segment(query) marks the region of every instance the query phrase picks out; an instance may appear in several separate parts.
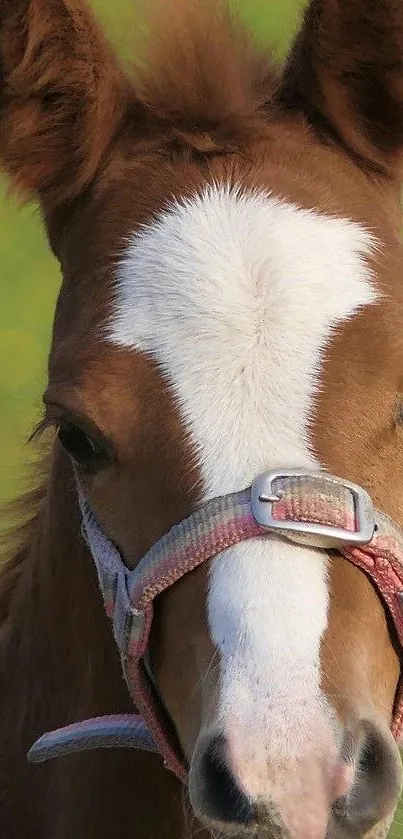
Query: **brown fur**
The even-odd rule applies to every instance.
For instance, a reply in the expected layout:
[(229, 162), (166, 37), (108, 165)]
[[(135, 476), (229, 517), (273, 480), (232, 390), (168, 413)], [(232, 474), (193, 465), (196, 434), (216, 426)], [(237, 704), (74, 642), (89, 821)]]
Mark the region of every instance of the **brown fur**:
[(41, 511), (46, 497), (47, 487), (47, 479), (15, 502), (6, 506), (5, 512), (8, 520), (15, 522), (11, 529), (6, 532), (6, 538), (1, 539), (4, 544), (0, 544), (2, 548), (1, 561), (3, 565), (1, 577), (0, 624), (4, 622), (8, 615), (14, 592), (23, 571), (25, 561), (29, 556), (29, 549), (40, 525)]
[[(197, 150), (223, 152), (234, 150), (253, 137), (271, 102), (275, 83), (276, 73), (267, 56), (260, 55), (257, 48), (225, 4), (211, 0), (192, 0), (186, 3), (179, 3), (174, 0), (158, 0), (147, 14), (151, 35), (148, 40), (146, 65), (135, 73), (135, 84), (137, 96), (151, 113), (184, 141), (193, 136), (190, 145)], [(210, 137), (211, 146), (206, 147), (206, 137)], [(169, 51), (166, 35), (169, 31)]]
[[(396, 174), (403, 144), (403, 128), (389, 106), (398, 102), (394, 73), (398, 65), (400, 12), (395, 0), (371, 4), (376, 37), (381, 23), (385, 43), (378, 69), (383, 86), (372, 104), (388, 103), (368, 130), (368, 112), (375, 59), (370, 21), (363, 28), (364, 2), (314, 1), (282, 82), (237, 26), (229, 27), (228, 13), (212, 0), (175, 0), (158, 5), (147, 70), (136, 69), (130, 81), (124, 77), (91, 16), (78, 0), (0, 0), (0, 158), (16, 183), (41, 201), (51, 242), (62, 266), (63, 282), (54, 323), (45, 424), (57, 424), (62, 416), (77, 417), (111, 441), (116, 455), (115, 465), (84, 481), (86, 491), (105, 528), (132, 566), (161, 534), (191, 510), (201, 491), (195, 455), (168, 385), (150, 359), (99, 343), (99, 328), (110, 311), (112, 269), (125, 236), (156, 214), (171, 197), (189, 195), (212, 179), (265, 187), (300, 204), (364, 222), (386, 245), (373, 264), (378, 284), (390, 294), (386, 302), (339, 330), (329, 351), (323, 375), (324, 386), (312, 422), (312, 442), (325, 466), (367, 486), (380, 507), (403, 523), (399, 501), (403, 490), (403, 453), (397, 442), (401, 432), (392, 419), (400, 386), (402, 292), (400, 280), (401, 250), (397, 235), (399, 215)], [(26, 764), (25, 751), (42, 731), (89, 715), (131, 710), (110, 628), (99, 597), (92, 561), (80, 536), (75, 486), (70, 462), (55, 441), (46, 487), (27, 542), (1, 574), (0, 592), (0, 839), (109, 839), (118, 831), (119, 839), (182, 839), (188, 831), (179, 783), (163, 769), (159, 758), (123, 752), (70, 757), (35, 769)], [(331, 620), (323, 645), (324, 684), (345, 722), (367, 704), (389, 722), (399, 669), (383, 607), (363, 574), (334, 559), (331, 577)], [(152, 641), (153, 663), (159, 687), (189, 756), (215, 685), (215, 669), (205, 678), (213, 651), (205, 629), (205, 567), (172, 588), (158, 605)], [(395, 57), (392, 76), (387, 66), (387, 54)], [(340, 72), (333, 74), (334, 56), (340, 56)], [(341, 19), (332, 47), (329, 33)], [(371, 72), (356, 79), (356, 72), (365, 65)], [(351, 44), (362, 43), (361, 52), (345, 41), (351, 29)], [(369, 163), (377, 177), (367, 175)]]
[(395, 178), (401, 174), (402, 159), (403, 111), (403, 9), (400, 0), (390, 0), (386, 2), (364, 3), (359, 0), (338, 0), (331, 2), (324, 0), (313, 0), (307, 8), (305, 23), (286, 68), (278, 98), (292, 112), (298, 110), (306, 114), (311, 124), (316, 125), (323, 135), (339, 142), (361, 163), (370, 170)]
[(113, 137), (118, 129), (131, 92), (126, 81), (92, 17), (78, 0), (66, 0), (65, 4), (52, 0), (27, 0), (19, 2), (0, 0), (0, 29), (0, 157), (16, 184), (24, 190), (39, 194), (46, 209), (76, 197), (92, 180)]

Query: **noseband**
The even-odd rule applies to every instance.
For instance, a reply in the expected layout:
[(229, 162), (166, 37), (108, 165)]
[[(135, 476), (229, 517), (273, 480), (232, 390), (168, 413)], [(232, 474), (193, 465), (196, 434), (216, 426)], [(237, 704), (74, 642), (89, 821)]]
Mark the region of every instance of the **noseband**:
[[(148, 661), (148, 650), (155, 598), (185, 575), (230, 547), (248, 539), (282, 537), (301, 545), (324, 549), (337, 549), (344, 557), (364, 571), (373, 581), (393, 620), (399, 642), (403, 647), (403, 531), (387, 516), (375, 510), (368, 494), (360, 487), (323, 472), (312, 472), (297, 469), (267, 472), (259, 476), (248, 489), (206, 502), (185, 520), (176, 525), (147, 552), (134, 570), (127, 570), (119, 553), (100, 527), (87, 502), (81, 497), (82, 530), (94, 560), (106, 611), (111, 620), (125, 679), (138, 714), (100, 717), (71, 725), (43, 735), (29, 750), (29, 762), (39, 762), (68, 753), (100, 748), (129, 747), (158, 752), (163, 756), (165, 765), (185, 782), (187, 778), (187, 765), (173, 724), (159, 696)], [(392, 731), (397, 739), (403, 726), (403, 685), (401, 679), (395, 701)]]

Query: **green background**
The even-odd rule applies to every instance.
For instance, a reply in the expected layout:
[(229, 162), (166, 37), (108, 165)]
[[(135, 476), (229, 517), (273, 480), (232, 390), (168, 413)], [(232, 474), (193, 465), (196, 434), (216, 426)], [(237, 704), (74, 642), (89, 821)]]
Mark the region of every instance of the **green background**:
[[(0, 503), (14, 497), (31, 483), (29, 464), (33, 457), (26, 439), (41, 415), (41, 395), (46, 377), (46, 364), (53, 313), (60, 280), (57, 263), (50, 254), (35, 205), (19, 208), (7, 195), (7, 182), (0, 183), (0, 470)], [(272, 47), (279, 57), (283, 55), (297, 22), (304, 0), (234, 0), (241, 13), (252, 27), (258, 39)], [(93, 0), (92, 5), (124, 57), (129, 59), (131, 51), (130, 46), (134, 24), (133, 15), (133, 0)], [(399, 814), (390, 835), (400, 839), (403, 835)]]

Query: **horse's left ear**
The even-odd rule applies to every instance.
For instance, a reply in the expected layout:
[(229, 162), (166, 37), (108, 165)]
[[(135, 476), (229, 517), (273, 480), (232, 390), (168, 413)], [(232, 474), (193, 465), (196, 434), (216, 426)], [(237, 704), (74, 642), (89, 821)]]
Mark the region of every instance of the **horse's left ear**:
[(125, 117), (129, 103), (134, 97), (129, 84), (84, 0), (0, 0), (0, 163), (13, 180), (27, 195), (39, 198), (46, 214), (81, 194), (94, 178), (108, 147)]
[(304, 112), (309, 122), (325, 136), (344, 147), (360, 165), (369, 170), (397, 180), (401, 179), (403, 160), (403, 0), (310, 0), (303, 26), (287, 62), (278, 96), (280, 103), (290, 111)]

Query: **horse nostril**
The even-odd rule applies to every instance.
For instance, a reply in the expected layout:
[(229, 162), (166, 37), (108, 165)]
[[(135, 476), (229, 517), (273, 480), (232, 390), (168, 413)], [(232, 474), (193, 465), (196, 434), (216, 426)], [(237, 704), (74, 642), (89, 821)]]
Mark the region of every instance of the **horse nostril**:
[(225, 738), (219, 737), (209, 743), (200, 763), (201, 801), (201, 809), (204, 816), (212, 820), (227, 823), (250, 824), (254, 818), (254, 807), (245, 794), (240, 790), (227, 765), (225, 754)]
[(333, 810), (336, 820), (356, 830), (366, 830), (392, 812), (396, 804), (401, 791), (401, 763), (397, 747), (390, 732), (376, 726), (371, 721), (362, 721), (359, 726), (359, 730), (356, 745), (354, 781), (351, 788), (345, 797), (336, 801)]

